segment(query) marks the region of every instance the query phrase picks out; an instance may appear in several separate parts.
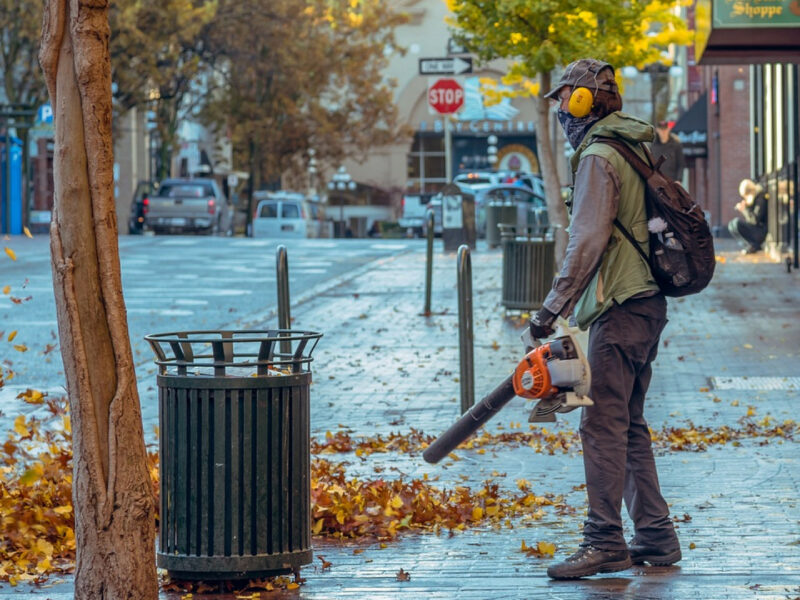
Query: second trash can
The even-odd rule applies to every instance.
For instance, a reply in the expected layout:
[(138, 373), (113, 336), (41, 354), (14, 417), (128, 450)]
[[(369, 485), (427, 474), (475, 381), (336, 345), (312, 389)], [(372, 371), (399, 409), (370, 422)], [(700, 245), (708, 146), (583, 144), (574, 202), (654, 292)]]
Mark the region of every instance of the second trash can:
[(552, 284), (555, 272), (555, 242), (552, 236), (547, 235), (540, 226), (520, 228), (500, 224), (503, 257), (502, 264), (502, 293), (501, 304), (508, 309), (529, 311), (540, 308)]
[(157, 564), (176, 579), (246, 579), (290, 572), (311, 562), (310, 473), (310, 418), (309, 395), (311, 354), (322, 334), (304, 331), (268, 330), (260, 331), (196, 331), (146, 335), (156, 356), (160, 431), (160, 525)]

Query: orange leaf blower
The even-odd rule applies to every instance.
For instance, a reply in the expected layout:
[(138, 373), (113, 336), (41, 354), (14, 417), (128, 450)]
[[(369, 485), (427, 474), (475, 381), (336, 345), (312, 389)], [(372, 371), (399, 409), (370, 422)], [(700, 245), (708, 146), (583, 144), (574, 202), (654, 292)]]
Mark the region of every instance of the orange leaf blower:
[[(528, 422), (554, 422), (556, 412), (566, 413), (578, 407), (593, 405), (592, 400), (588, 397), (591, 381), (589, 364), (572, 334), (558, 337), (530, 350), (517, 366), (512, 374), (478, 403), (473, 406), (455, 423), (435, 440), (423, 453), (423, 459), (430, 463), (437, 463), (476, 431), (510, 401), (516, 396), (538, 400), (529, 417)], [(533, 346), (527, 331), (522, 335), (527, 347)]]

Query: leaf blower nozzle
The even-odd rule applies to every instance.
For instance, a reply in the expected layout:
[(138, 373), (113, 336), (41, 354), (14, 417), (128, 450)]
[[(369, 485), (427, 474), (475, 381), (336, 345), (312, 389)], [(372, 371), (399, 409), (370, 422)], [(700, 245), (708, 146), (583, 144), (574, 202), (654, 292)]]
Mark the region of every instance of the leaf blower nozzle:
[(538, 400), (529, 417), (529, 422), (555, 422), (555, 412), (568, 412), (580, 406), (588, 406), (594, 404), (588, 396), (591, 380), (589, 364), (573, 336), (567, 335), (556, 338), (529, 351), (515, 369), (514, 373), (508, 377), (478, 403), (473, 406), (455, 423), (435, 440), (423, 453), (424, 460), (429, 463), (437, 463), (476, 431), (516, 396)]

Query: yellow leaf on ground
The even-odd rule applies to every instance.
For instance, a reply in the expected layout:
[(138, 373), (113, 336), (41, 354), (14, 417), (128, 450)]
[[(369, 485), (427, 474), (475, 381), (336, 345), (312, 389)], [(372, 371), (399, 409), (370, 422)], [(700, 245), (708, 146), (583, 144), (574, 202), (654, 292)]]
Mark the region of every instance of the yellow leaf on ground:
[(554, 556), (556, 546), (552, 543), (540, 541), (538, 544), (538, 552), (542, 555), (550, 556)]
[(36, 543), (36, 547), (38, 551), (47, 557), (52, 556), (54, 548), (52, 544), (43, 538), (39, 538)]
[(3, 294), (8, 295), (10, 292), (11, 288), (9, 285), (7, 285), (2, 288)]
[(472, 513), (472, 519), (478, 521), (476, 520), (480, 520), (483, 516), (483, 509), (480, 507), (474, 507)]
[(18, 344), (13, 346), (14, 349), (20, 352), (25, 352), (29, 349), (28, 348), (26, 345), (22, 344)]
[(28, 469), (21, 477), (20, 475), (19, 482), (23, 485), (28, 486), (32, 485), (37, 482), (40, 478), (40, 474), (34, 469)]
[(13, 330), (15, 331), (10, 332), (8, 336), (8, 340), (9, 342), (13, 341), (17, 334), (17, 330)]
[(26, 421), (24, 415), (19, 415), (14, 422), (14, 429), (16, 433), (22, 437), (25, 437), (29, 435), (29, 431), (26, 425)]
[(403, 505), (403, 501), (399, 496), (395, 495), (392, 499), (390, 504), (392, 508), (398, 509), (402, 507)]
[(29, 388), (15, 396), (19, 399), (21, 399), (25, 402), (31, 404), (42, 404), (44, 401), (44, 395), (41, 391), (35, 390)]
[(27, 227), (23, 227), (23, 231), (26, 236), (26, 237), (30, 238), (34, 238), (33, 237), (30, 231)]
[(11, 249), (7, 247), (5, 247), (5, 252), (12, 260), (16, 261), (17, 258), (15, 252)]

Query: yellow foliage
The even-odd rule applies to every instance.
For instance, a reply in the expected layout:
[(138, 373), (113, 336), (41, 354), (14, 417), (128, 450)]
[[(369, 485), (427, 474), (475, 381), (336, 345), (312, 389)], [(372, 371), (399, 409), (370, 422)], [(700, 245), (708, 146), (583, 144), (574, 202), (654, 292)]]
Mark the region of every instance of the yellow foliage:
[(5, 253), (14, 261), (18, 260), (16, 254), (11, 248), (5, 247)]
[(355, 28), (359, 27), (363, 24), (364, 18), (363, 14), (353, 13), (351, 11), (348, 15), (348, 22), (350, 26)]

